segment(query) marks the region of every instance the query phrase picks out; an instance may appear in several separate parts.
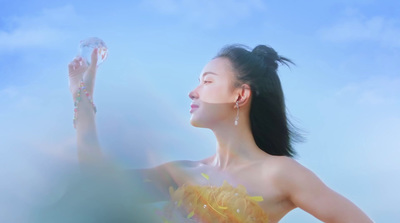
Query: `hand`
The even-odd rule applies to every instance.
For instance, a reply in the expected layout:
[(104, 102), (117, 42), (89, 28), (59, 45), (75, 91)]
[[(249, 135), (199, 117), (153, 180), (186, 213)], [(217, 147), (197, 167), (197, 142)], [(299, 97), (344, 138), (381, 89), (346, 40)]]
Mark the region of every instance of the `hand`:
[(70, 91), (73, 96), (73, 97), (75, 101), (76, 92), (78, 91), (80, 82), (82, 80), (83, 76), (83, 75), (88, 68), (86, 61), (81, 57), (78, 56), (73, 59), (73, 61), (68, 65), (69, 73), (69, 85)]
[(91, 57), (91, 62), (92, 62), (89, 67), (85, 60), (81, 57), (75, 57), (71, 63), (70, 62), (68, 66), (69, 72), (69, 85), (70, 91), (73, 96), (73, 97), (75, 101), (76, 93), (80, 86), (80, 82), (83, 78), (83, 81), (89, 94), (93, 95), (95, 79), (97, 68), (98, 53), (98, 49), (97, 48), (93, 50)]

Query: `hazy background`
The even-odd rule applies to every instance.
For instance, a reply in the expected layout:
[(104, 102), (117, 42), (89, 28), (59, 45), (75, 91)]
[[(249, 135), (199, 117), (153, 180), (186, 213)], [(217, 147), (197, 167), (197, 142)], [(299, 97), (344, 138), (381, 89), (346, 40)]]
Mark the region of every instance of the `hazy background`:
[[(112, 156), (126, 168), (150, 166), (177, 159), (197, 160), (214, 153), (215, 142), (210, 130), (192, 128), (188, 122), (190, 103), (188, 92), (196, 86), (198, 76), (203, 66), (226, 44), (239, 43), (254, 47), (258, 44), (270, 45), (280, 54), (292, 59), (297, 65), (279, 70), (285, 93), (287, 106), (294, 123), (306, 133), (307, 142), (296, 145), (298, 161), (313, 171), (329, 186), (354, 202), (377, 222), (400, 222), (400, 214), (398, 210), (400, 179), (400, 1), (352, 0), (295, 2), (291, 1), (231, 0), (210, 1), (178, 0), (120, 1), (65, 1), (59, 4), (48, 0), (34, 1), (22, 1), (0, 0), (0, 164), (0, 222), (25, 222), (30, 207), (54, 185), (53, 178), (66, 170), (76, 168), (75, 132), (72, 125), (73, 103), (68, 88), (67, 65), (77, 53), (79, 40), (94, 36), (102, 38), (109, 46), (109, 59), (99, 67), (95, 96), (95, 102), (98, 108), (97, 119), (100, 139), (106, 153)], [(308, 214), (298, 209), (288, 214), (281, 222), (320, 222)]]

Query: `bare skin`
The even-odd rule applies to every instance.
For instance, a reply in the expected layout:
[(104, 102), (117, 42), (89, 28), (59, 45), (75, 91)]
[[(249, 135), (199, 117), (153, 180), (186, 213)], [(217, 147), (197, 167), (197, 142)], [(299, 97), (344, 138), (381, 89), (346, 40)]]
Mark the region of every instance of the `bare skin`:
[[(168, 187), (176, 187), (186, 184), (209, 184), (219, 186), (225, 180), (233, 186), (244, 185), (250, 195), (261, 196), (265, 199), (259, 204), (268, 215), (270, 222), (277, 222), (290, 211), (298, 207), (304, 210), (324, 222), (373, 222), (360, 209), (351, 202), (326, 186), (317, 176), (294, 160), (288, 157), (269, 155), (257, 147), (251, 132), (249, 120), (249, 110), (251, 102), (251, 92), (249, 86), (245, 84), (239, 87), (234, 87), (235, 75), (229, 60), (224, 58), (216, 58), (208, 63), (204, 68), (199, 78), (200, 84), (188, 94), (192, 101), (191, 124), (196, 127), (208, 128), (213, 131), (217, 140), (216, 153), (211, 157), (198, 161), (176, 161), (164, 164), (154, 168), (130, 171), (135, 177), (139, 175), (148, 180), (159, 192), (154, 200), (168, 200)], [(94, 113), (87, 99), (83, 97), (79, 105), (78, 118), (76, 127), (78, 152), (80, 163), (84, 166), (92, 165), (102, 161), (101, 147), (98, 142), (95, 123)], [(96, 67), (92, 65), (88, 67), (79, 58), (75, 58), (69, 65), (70, 87), (72, 95), (76, 92), (79, 80), (83, 77), (89, 92), (93, 95), (96, 72)], [(240, 110), (238, 125), (233, 125), (237, 112), (237, 104)], [(92, 56), (93, 65), (97, 62), (96, 51)], [(204, 173), (210, 176), (209, 181), (203, 178), (200, 173)]]

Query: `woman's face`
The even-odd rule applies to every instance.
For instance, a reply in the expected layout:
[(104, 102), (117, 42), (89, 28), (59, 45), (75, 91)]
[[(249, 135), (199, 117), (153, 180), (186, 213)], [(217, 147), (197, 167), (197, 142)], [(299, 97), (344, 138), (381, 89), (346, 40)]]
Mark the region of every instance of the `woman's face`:
[(233, 124), (236, 113), (235, 107), (235, 103), (238, 97), (238, 93), (234, 86), (235, 78), (233, 68), (230, 61), (226, 58), (215, 58), (208, 63), (203, 69), (199, 78), (199, 85), (189, 93), (189, 97), (192, 99), (191, 110), (190, 109), (191, 117), (190, 121), (192, 125), (198, 127), (204, 127), (211, 128), (224, 122)]

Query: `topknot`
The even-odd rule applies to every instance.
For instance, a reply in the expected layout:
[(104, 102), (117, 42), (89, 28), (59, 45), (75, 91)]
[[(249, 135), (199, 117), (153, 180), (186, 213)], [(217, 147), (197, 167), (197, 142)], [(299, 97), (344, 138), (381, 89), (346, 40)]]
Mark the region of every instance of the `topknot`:
[(288, 61), (289, 63), (293, 63), (292, 61), (284, 57), (279, 56), (277, 52), (272, 48), (264, 45), (257, 45), (252, 51), (253, 54), (261, 58), (267, 65), (271, 67), (275, 70), (277, 70), (278, 66), (278, 62), (280, 63), (288, 66)]

